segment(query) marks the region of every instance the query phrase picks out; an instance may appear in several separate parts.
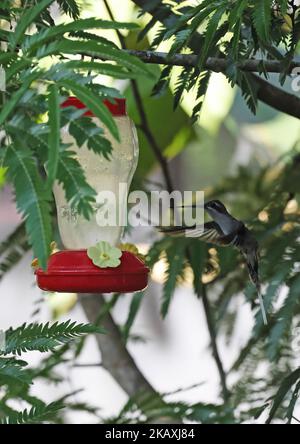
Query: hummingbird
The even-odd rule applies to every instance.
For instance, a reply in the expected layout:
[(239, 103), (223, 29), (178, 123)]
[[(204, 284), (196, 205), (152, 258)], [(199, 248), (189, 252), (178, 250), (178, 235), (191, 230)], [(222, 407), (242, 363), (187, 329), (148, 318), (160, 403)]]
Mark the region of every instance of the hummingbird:
[[(258, 270), (259, 254), (259, 247), (257, 241), (251, 232), (242, 221), (236, 219), (230, 214), (223, 203), (219, 200), (212, 200), (204, 203), (204, 208), (213, 220), (200, 225), (187, 226), (181, 227), (176, 226), (160, 229), (164, 233), (173, 236), (184, 236), (197, 238), (206, 242), (225, 247), (232, 246), (238, 249), (244, 258), (247, 266), (250, 279), (256, 288), (258, 295), (264, 324), (267, 325), (267, 317), (262, 296)], [(189, 208), (196, 208), (197, 205), (191, 205)], [(180, 208), (188, 208), (187, 205)]]

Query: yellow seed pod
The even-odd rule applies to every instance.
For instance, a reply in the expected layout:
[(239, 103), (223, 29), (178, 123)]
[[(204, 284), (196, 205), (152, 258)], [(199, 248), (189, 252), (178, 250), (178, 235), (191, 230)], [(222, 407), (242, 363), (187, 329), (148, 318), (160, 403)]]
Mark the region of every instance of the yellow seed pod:
[(31, 263), (31, 267), (34, 269), (37, 269), (39, 266), (38, 259), (36, 258), (34, 258)]
[(284, 14), (282, 15), (283, 23), (281, 28), (285, 33), (289, 33), (292, 32), (293, 28), (293, 23), (291, 18), (290, 15), (286, 14)]
[(57, 245), (55, 241), (52, 241), (50, 245), (50, 248), (51, 254), (58, 252), (59, 250), (57, 247)]
[[(50, 244), (50, 250), (51, 254), (53, 254), (59, 251), (59, 250), (55, 241), (52, 241)], [(40, 268), (39, 267), (38, 259), (34, 258), (31, 263), (31, 267), (34, 269)]]

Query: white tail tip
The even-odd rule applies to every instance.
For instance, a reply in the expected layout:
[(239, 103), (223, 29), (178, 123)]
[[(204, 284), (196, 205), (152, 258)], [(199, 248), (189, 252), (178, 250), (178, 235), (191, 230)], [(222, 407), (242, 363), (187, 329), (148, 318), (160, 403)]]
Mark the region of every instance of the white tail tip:
[(263, 299), (262, 295), (260, 291), (258, 291), (259, 300), (260, 304), (261, 311), (263, 319), (264, 325), (268, 325), (268, 321), (266, 312)]

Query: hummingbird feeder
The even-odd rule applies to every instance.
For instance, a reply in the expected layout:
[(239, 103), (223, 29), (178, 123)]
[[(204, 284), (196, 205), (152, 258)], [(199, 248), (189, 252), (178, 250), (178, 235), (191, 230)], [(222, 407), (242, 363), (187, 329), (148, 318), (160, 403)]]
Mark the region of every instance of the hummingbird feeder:
[[(118, 212), (125, 214), (127, 201), (127, 191), (130, 185), (137, 166), (139, 149), (135, 126), (126, 113), (126, 99), (114, 99), (114, 102), (104, 101), (105, 105), (112, 114), (118, 128), (120, 137), (120, 143), (114, 139), (105, 128), (104, 135), (111, 142), (113, 150), (109, 159), (92, 151), (85, 145), (78, 147), (75, 140), (69, 132), (68, 127), (64, 127), (61, 132), (62, 143), (72, 144), (72, 150), (83, 169), (88, 182), (96, 192), (96, 204), (92, 215), (89, 221), (79, 214), (68, 204), (62, 186), (56, 182), (53, 189), (57, 210), (59, 232), (65, 249), (50, 255), (46, 271), (39, 268), (35, 272), (38, 286), (44, 291), (89, 293), (132, 292), (142, 290), (147, 286), (149, 270), (139, 256), (129, 251), (121, 251), (115, 247), (120, 241), (123, 231), (123, 224), (107, 225), (99, 224), (99, 219), (103, 213), (103, 203), (99, 202), (103, 192), (116, 197), (118, 204)], [(75, 97), (70, 97), (63, 103), (62, 107), (73, 107), (83, 110), (86, 106)], [(88, 109), (83, 115), (90, 117), (95, 124), (100, 128), (100, 121)], [(124, 188), (119, 184), (128, 185)]]

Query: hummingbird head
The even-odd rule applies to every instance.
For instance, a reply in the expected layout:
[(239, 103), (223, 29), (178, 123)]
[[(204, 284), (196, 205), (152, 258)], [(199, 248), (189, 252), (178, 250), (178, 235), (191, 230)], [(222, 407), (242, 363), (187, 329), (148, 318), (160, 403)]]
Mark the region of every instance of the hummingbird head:
[(205, 210), (212, 216), (219, 215), (227, 215), (229, 214), (226, 208), (222, 202), (218, 200), (212, 200), (210, 201), (205, 203), (204, 206)]

